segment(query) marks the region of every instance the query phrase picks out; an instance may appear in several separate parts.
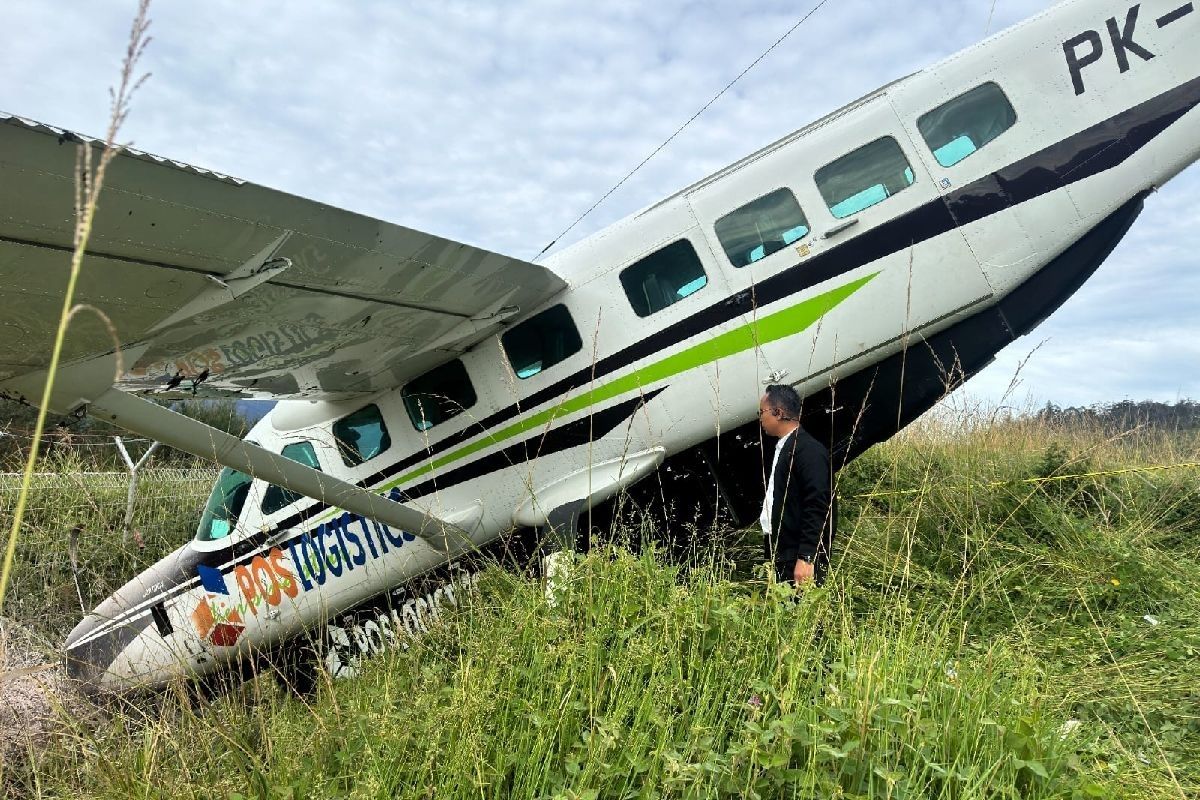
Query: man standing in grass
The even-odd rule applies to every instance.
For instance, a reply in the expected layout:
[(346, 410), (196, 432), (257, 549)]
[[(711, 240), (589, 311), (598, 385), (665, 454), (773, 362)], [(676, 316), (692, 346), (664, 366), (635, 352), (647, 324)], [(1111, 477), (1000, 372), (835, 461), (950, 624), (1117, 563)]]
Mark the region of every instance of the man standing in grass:
[(761, 518), (767, 560), (773, 564), (778, 581), (797, 585), (808, 581), (823, 584), (828, 568), (830, 551), (836, 526), (836, 510), (832, 488), (832, 476), (829, 451), (800, 426), (801, 399), (793, 386), (769, 385), (760, 401), (759, 420), (765, 435), (779, 438), (774, 451)]

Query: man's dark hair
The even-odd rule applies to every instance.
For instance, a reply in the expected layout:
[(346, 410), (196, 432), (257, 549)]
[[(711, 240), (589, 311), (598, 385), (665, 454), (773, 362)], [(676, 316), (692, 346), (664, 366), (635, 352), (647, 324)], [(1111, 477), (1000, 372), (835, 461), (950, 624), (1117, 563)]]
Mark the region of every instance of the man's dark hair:
[(788, 420), (799, 421), (802, 408), (802, 400), (794, 387), (787, 385), (773, 384), (766, 387), (765, 395), (770, 406), (779, 409)]

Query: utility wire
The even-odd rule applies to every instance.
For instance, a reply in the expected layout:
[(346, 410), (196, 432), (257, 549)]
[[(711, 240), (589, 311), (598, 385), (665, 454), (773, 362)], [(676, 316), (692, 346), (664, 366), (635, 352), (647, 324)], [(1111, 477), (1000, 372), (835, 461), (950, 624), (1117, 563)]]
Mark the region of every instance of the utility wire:
[(713, 97), (665, 140), (573, 222), (559, 234), (534, 257), (534, 262), (547, 252), (564, 236), (572, 230), (670, 143), (694, 121), (720, 98), (806, 21), (829, 1), (821, 0), (819, 2)]
[(985, 37), (990, 34), (990, 29), (992, 24), (994, 13), (996, 6), (997, 0), (992, 0), (991, 9), (989, 13), (987, 24), (985, 31)]

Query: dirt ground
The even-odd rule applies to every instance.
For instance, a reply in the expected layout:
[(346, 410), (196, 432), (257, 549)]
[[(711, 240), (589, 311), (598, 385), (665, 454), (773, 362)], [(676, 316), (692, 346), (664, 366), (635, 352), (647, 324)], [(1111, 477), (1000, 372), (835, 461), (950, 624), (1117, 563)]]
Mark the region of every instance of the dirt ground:
[(0, 619), (0, 787), (11, 778), (6, 772), (28, 762), (29, 756), (46, 743), (52, 733), (78, 701), (69, 687), (53, 646), (43, 641), (23, 626), (6, 619)]

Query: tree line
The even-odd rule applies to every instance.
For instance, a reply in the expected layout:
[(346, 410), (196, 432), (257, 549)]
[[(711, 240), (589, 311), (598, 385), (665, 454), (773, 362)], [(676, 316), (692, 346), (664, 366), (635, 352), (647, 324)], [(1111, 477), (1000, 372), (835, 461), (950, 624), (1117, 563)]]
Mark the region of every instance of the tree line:
[(1172, 403), (1146, 400), (1140, 401), (1125, 400), (1081, 407), (1077, 406), (1063, 407), (1049, 403), (1034, 415), (1038, 420), (1054, 426), (1082, 426), (1101, 429), (1107, 433), (1114, 434), (1139, 428), (1167, 432), (1200, 430), (1200, 403), (1185, 399)]

